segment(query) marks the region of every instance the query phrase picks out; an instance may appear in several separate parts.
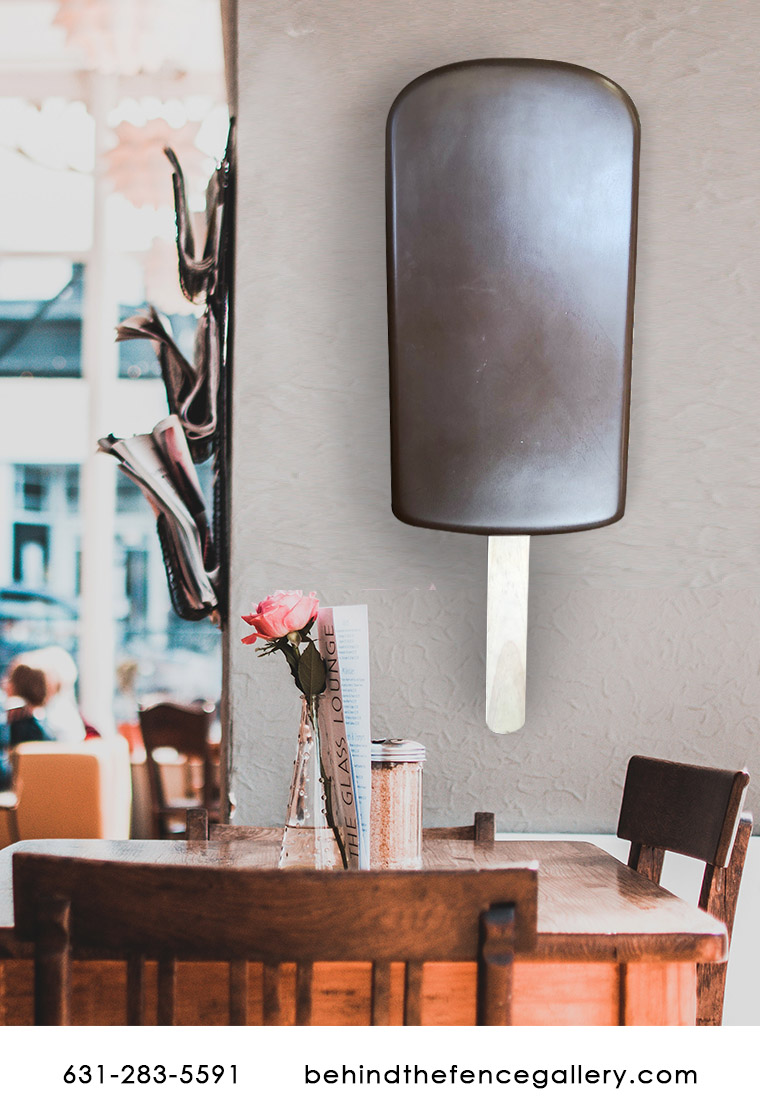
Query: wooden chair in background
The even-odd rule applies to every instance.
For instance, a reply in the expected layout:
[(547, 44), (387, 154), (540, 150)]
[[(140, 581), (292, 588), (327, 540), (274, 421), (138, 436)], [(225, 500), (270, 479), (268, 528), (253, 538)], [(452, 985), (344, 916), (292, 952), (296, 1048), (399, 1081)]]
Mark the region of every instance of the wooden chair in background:
[[(245, 839), (246, 826), (227, 824), (209, 824), (208, 814), (201, 808), (193, 808), (187, 810), (186, 825), (186, 839), (196, 841)], [(493, 843), (495, 836), (495, 818), (493, 813), (478, 812), (474, 814), (474, 824), (467, 826), (424, 829), (423, 835), (435, 839), (469, 840), (479, 844)]]
[(280, 1023), (278, 968), (284, 962), (296, 963), (296, 1023), (311, 1024), (312, 965), (317, 961), (372, 961), (371, 1023), (387, 1025), (391, 1011), (391, 962), (405, 962), (404, 1023), (415, 1026), (421, 1020), (423, 963), (427, 961), (470, 961), (478, 963), (478, 1024), (490, 1025), (511, 1023), (512, 962), (515, 951), (531, 950), (536, 938), (537, 872), (535, 866), (471, 871), (371, 872), (278, 871), (243, 868), (109, 862), (20, 852), (13, 859), (16, 936), (35, 943), (35, 1018), (42, 1025), (68, 1024), (70, 1017), (70, 967), (72, 950), (98, 950), (127, 957), (127, 1019), (131, 1025), (145, 1022), (144, 967), (146, 958), (158, 960), (158, 1023), (174, 1023), (176, 959), (230, 961), (230, 1022), (240, 1026), (248, 1021), (247, 960), (263, 962), (264, 1024)]
[[(659, 883), (666, 851), (679, 853), (706, 863), (698, 906), (726, 924), (730, 942), (743, 868), (753, 824), (751, 814), (741, 814), (744, 795), (750, 777), (746, 771), (732, 771), (635, 756), (629, 761), (616, 835), (631, 842), (628, 865), (654, 882)], [(697, 1025), (721, 1025), (727, 965), (723, 964), (697, 964)]]
[[(182, 705), (170, 702), (162, 702), (139, 711), (140, 728), (145, 747), (154, 838), (182, 838), (185, 834), (185, 812), (192, 808), (204, 808), (211, 820), (219, 820), (219, 807), (216, 775), (209, 740), (210, 727), (214, 711), (213, 705)], [(200, 761), (203, 768), (203, 782), (199, 797), (171, 797), (167, 795), (160, 764), (153, 753), (164, 747), (171, 747), (187, 758)]]
[(432, 839), (470, 840), (478, 844), (492, 844), (495, 839), (495, 817), (493, 813), (487, 812), (475, 812), (473, 825), (429, 828), (423, 829), (423, 836)]

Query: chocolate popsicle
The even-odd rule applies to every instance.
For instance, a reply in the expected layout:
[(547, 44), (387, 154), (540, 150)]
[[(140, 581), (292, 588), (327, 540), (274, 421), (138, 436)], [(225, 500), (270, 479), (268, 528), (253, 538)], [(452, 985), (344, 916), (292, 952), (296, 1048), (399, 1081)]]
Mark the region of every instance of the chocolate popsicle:
[(487, 672), (487, 723), (496, 732), (516, 731), (524, 722), (525, 660), (529, 535), (593, 529), (617, 521), (624, 511), (632, 334), (639, 128), (635, 107), (621, 87), (591, 70), (565, 63), (526, 59), (490, 59), (451, 64), (421, 76), (400, 92), (389, 114), (387, 137), (387, 216), (392, 490), (393, 514), (415, 526), (489, 535), (489, 598)]

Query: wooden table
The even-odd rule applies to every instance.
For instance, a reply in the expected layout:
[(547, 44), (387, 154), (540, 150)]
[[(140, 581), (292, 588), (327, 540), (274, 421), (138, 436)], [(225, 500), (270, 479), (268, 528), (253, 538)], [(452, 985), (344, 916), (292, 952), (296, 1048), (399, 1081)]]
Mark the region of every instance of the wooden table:
[[(697, 962), (724, 960), (728, 946), (723, 924), (653, 884), (590, 843), (567, 841), (496, 841), (490, 846), (432, 836), (426, 840), (423, 862), (426, 868), (470, 868), (539, 861), (538, 939), (535, 950), (515, 963), (513, 1015), (515, 1023), (529, 1025), (682, 1025), (695, 1023)], [(279, 852), (280, 830), (242, 828), (226, 830), (227, 838), (209, 842), (157, 841), (25, 841), (0, 851), (0, 958), (0, 1020), (10, 1024), (31, 1022), (31, 947), (16, 940), (13, 930), (11, 862), (14, 851), (32, 851), (110, 860), (275, 867)], [(369, 964), (315, 965), (314, 1019), (324, 1023), (359, 1023), (368, 1021)], [(123, 1022), (125, 964), (115, 961), (78, 961), (74, 971), (74, 1014), (80, 1023)], [(474, 1022), (474, 965), (427, 964), (424, 982), (424, 1021), (433, 1024)], [(226, 972), (225, 965), (191, 963), (180, 966), (187, 978), (179, 984), (181, 1022), (224, 1023)], [(289, 1021), (295, 971), (283, 965), (281, 987), (284, 1021)], [(260, 1010), (260, 966), (251, 963), (251, 1021)], [(403, 976), (400, 964), (392, 982), (400, 1016)]]

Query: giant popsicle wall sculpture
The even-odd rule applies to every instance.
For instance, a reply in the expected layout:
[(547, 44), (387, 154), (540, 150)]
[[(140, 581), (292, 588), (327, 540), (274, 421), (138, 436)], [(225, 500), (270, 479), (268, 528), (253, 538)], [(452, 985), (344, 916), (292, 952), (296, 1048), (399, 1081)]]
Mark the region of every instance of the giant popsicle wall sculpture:
[(593, 529), (617, 521), (624, 511), (632, 335), (639, 127), (636, 110), (624, 90), (596, 72), (566, 63), (524, 59), (491, 59), (452, 64), (419, 77), (401, 92), (390, 111), (387, 136), (387, 203), (392, 483), (393, 513), (413, 526), (489, 535), (489, 566), (486, 711), (488, 726), (495, 732), (517, 731), (524, 723), (529, 535)]

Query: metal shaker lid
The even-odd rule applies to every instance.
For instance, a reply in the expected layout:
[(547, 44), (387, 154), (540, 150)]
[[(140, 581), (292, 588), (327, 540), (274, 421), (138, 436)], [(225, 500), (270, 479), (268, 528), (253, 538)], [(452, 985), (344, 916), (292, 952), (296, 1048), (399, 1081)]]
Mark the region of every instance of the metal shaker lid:
[(371, 740), (371, 762), (424, 762), (426, 755), (426, 748), (418, 742), (407, 739), (392, 738), (381, 740)]

